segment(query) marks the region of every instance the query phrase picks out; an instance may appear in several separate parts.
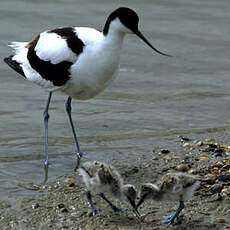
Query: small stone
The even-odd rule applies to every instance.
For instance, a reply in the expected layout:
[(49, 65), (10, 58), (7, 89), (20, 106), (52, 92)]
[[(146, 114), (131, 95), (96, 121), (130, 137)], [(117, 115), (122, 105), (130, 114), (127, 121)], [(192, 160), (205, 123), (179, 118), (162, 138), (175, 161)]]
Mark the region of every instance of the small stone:
[(217, 146), (214, 144), (210, 144), (206, 145), (200, 149), (202, 150), (200, 151), (207, 152), (211, 153), (212, 151), (212, 153), (216, 151)]
[(201, 156), (200, 159), (200, 161), (206, 161), (211, 160), (209, 158), (205, 156)]
[(216, 218), (215, 222), (218, 223), (226, 223), (226, 220), (223, 218)]
[(213, 174), (220, 174), (220, 169), (216, 167), (214, 167), (210, 169), (210, 172)]
[(162, 172), (166, 172), (169, 171), (170, 168), (168, 167), (163, 167), (162, 170)]
[(226, 171), (230, 169), (230, 165), (224, 165), (220, 170), (221, 172)]
[(35, 204), (32, 204), (32, 209), (36, 209), (40, 207), (41, 206), (37, 203), (33, 203)]
[(203, 196), (203, 195), (208, 193), (209, 189), (207, 188), (199, 188), (195, 191), (194, 195), (196, 196), (200, 195)]
[(181, 136), (177, 136), (180, 138), (181, 142), (186, 142), (190, 141), (190, 139), (186, 137)]
[(223, 189), (222, 189), (221, 193), (225, 194), (226, 195), (230, 195), (230, 188), (225, 188)]
[(216, 151), (212, 154), (212, 158), (221, 157), (223, 156), (221, 151)]
[(207, 143), (213, 142), (215, 140), (211, 138), (206, 138), (204, 141)]
[(88, 217), (92, 217), (93, 216), (93, 212), (92, 211), (88, 211), (87, 214)]
[(189, 166), (186, 164), (181, 164), (177, 166), (176, 169), (178, 171), (183, 172), (187, 172), (189, 170)]
[(209, 147), (214, 149), (218, 148), (218, 144), (216, 143), (211, 143), (210, 142)]
[(196, 141), (196, 146), (202, 146), (203, 144), (203, 142), (202, 141), (198, 141), (197, 143)]
[(64, 208), (66, 206), (62, 203), (60, 204), (59, 204), (56, 206), (60, 209)]
[(192, 168), (188, 170), (189, 175), (190, 174), (193, 174), (194, 175), (198, 173), (199, 172), (195, 169)]
[(74, 210), (76, 210), (76, 207), (72, 205), (69, 207), (69, 209)]
[(75, 182), (76, 181), (72, 178), (67, 178), (63, 181), (66, 183), (71, 184)]
[(219, 161), (217, 162), (216, 162), (214, 166), (219, 168), (224, 166), (224, 163), (220, 161)]
[(159, 152), (162, 154), (169, 154), (171, 152), (167, 149), (163, 149)]
[(186, 162), (190, 159), (190, 156), (188, 155), (184, 157), (183, 161)]
[(187, 142), (188, 143), (184, 143), (183, 146), (184, 147), (192, 147), (192, 144)]
[(204, 177), (206, 178), (202, 179), (202, 183), (200, 184), (215, 184), (216, 179), (217, 177), (216, 176), (211, 174), (212, 175), (208, 175)]
[(68, 209), (64, 207), (64, 208), (61, 209), (62, 214), (63, 213), (67, 213), (68, 211)]
[(173, 159), (171, 158), (173, 157), (169, 155), (165, 155), (164, 158), (164, 159), (169, 160)]
[(221, 184), (213, 184), (210, 188), (213, 193), (220, 193), (223, 187), (223, 185)]
[(222, 181), (225, 182), (230, 181), (230, 174), (226, 174), (218, 177), (218, 181)]
[(69, 187), (74, 187), (75, 185), (75, 183), (71, 183), (70, 182)]

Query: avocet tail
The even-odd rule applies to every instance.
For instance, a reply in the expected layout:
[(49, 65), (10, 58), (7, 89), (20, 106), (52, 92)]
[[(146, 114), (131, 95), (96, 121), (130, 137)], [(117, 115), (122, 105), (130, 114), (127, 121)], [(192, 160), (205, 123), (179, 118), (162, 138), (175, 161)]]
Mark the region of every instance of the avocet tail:
[(18, 61), (13, 60), (14, 55), (10, 55), (9, 57), (4, 58), (4, 60), (10, 67), (23, 76), (26, 77), (22, 68), (20, 64), (21, 63), (16, 62)]
[(26, 42), (12, 42), (8, 44), (8, 48), (9, 46), (13, 51), (13, 52), (17, 54), (21, 49), (25, 48), (28, 43)]

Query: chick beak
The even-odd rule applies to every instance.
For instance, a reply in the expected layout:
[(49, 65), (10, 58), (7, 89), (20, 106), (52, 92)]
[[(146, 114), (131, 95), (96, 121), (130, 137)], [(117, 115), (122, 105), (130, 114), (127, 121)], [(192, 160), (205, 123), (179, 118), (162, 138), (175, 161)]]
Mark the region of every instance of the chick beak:
[(136, 208), (136, 206), (135, 201), (129, 198), (128, 199), (130, 203), (133, 208), (133, 209), (140, 217), (140, 214)]
[(135, 208), (135, 209), (138, 213), (138, 209), (140, 205), (144, 202), (145, 198), (145, 196), (141, 197), (141, 198), (137, 204)]

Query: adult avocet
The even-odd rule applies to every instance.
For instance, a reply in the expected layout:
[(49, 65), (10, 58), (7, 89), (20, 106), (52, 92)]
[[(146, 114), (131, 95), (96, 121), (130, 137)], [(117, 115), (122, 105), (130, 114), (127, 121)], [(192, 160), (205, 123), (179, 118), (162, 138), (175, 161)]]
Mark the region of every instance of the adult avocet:
[(138, 29), (138, 24), (139, 20), (138, 16), (132, 9), (121, 7), (112, 12), (107, 19), (102, 32), (100, 32), (92, 28), (84, 27), (68, 27), (58, 28), (40, 33), (32, 42), (13, 42), (8, 45), (12, 48), (15, 54), (4, 59), (5, 62), (13, 69), (27, 79), (43, 87), (48, 90), (49, 94), (44, 113), (45, 139), (45, 160), (44, 164), (45, 174), (44, 184), (47, 180), (48, 176), (48, 122), (49, 116), (48, 111), (52, 94), (56, 90), (60, 90), (69, 96), (66, 102), (66, 110), (69, 118), (77, 149), (77, 156), (82, 157), (83, 153), (79, 146), (71, 115), (71, 104), (72, 98), (83, 100), (92, 98), (102, 91), (117, 76), (120, 57), (120, 52), (125, 34), (135, 34), (145, 42), (150, 47), (155, 51), (166, 56), (170, 56), (161, 52), (151, 45), (148, 41)]

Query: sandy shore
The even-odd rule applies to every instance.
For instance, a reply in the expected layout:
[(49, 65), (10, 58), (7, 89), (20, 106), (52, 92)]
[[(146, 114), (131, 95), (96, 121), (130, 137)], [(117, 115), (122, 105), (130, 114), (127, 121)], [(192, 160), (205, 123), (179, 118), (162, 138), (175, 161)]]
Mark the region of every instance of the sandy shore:
[[(184, 171), (198, 176), (201, 181), (201, 185), (196, 192), (194, 199), (186, 203), (186, 207), (173, 226), (173, 229), (230, 229), (230, 179), (225, 175), (230, 175), (230, 146), (218, 140), (210, 139), (191, 139), (188, 137), (178, 137), (178, 150), (171, 151), (170, 146), (166, 149), (153, 149), (152, 160), (145, 160), (132, 163), (126, 163), (126, 167), (120, 171), (126, 182), (132, 183), (138, 186), (142, 182), (155, 182), (163, 174), (169, 171)], [(172, 202), (149, 202), (144, 204), (140, 209), (141, 214), (145, 216), (146, 224), (137, 220), (129, 206), (125, 202), (115, 201), (116, 204), (126, 209), (124, 212), (115, 215), (98, 196), (94, 196), (94, 200), (98, 208), (104, 212), (104, 216), (94, 217), (84, 195), (85, 188), (78, 174), (74, 174), (64, 175), (49, 183), (45, 186), (26, 185), (25, 189), (30, 189), (37, 190), (37, 195), (32, 197), (23, 199), (18, 207), (14, 207), (3, 200), (0, 205), (1, 216), (0, 229), (168, 229), (168, 226), (164, 226), (158, 221), (153, 220), (160, 219), (163, 215), (167, 215), (175, 211), (177, 204)], [(219, 194), (215, 193), (215, 187), (222, 186), (219, 190)]]

